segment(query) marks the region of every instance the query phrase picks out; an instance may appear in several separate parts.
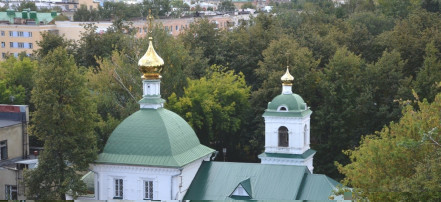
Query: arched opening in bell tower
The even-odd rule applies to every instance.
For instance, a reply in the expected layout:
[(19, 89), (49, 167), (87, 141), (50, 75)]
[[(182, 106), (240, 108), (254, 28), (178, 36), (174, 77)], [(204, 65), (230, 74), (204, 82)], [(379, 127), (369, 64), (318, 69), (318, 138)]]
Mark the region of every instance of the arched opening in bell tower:
[(288, 129), (284, 126), (280, 126), (282, 127), (279, 127), (278, 132), (279, 141), (278, 144), (279, 147), (288, 147), (289, 145)]

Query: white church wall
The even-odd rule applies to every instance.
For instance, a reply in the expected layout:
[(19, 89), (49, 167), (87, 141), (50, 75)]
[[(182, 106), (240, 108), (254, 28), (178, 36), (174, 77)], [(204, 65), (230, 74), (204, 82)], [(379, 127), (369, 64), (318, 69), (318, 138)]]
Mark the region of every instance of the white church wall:
[(174, 177), (173, 182), (173, 193), (175, 193), (173, 196), (173, 200), (182, 200), (185, 195), (202, 163), (204, 161), (209, 161), (210, 159), (211, 154), (210, 154), (191, 163), (183, 167), (181, 175)]
[(110, 200), (114, 198), (115, 194), (115, 179), (123, 179), (123, 200), (144, 200), (144, 181), (153, 181), (153, 200), (172, 200), (172, 189), (171, 191), (172, 176), (181, 174), (179, 169), (138, 166), (116, 165), (95, 164), (93, 170), (97, 174), (95, 178), (95, 194), (98, 200)]
[(313, 164), (313, 155), (312, 155), (306, 159), (296, 159), (284, 158), (266, 157), (260, 157), (261, 161), (261, 164), (267, 164), (286, 165), (292, 165), (303, 166), (307, 166), (308, 169), (312, 174), (314, 169)]
[[(294, 117), (281, 117), (265, 116), (265, 153), (278, 153), (297, 154), (301, 154), (309, 149), (310, 116), (302, 117), (304, 118)], [(288, 147), (279, 147), (278, 143), (279, 139), (278, 135), (278, 131), (281, 126), (287, 127), (288, 131), (288, 135), (289, 143)], [(306, 135), (304, 134), (306, 125)], [(304, 137), (306, 137), (306, 142), (304, 138)], [(279, 113), (284, 113), (283, 111)]]

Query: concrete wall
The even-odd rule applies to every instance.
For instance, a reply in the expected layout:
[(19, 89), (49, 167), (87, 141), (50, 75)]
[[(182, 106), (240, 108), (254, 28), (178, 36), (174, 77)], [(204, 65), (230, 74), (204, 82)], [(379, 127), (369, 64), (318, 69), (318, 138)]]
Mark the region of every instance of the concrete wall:
[[(0, 128), (0, 141), (7, 140), (8, 159), (14, 159), (12, 158), (22, 157), (23, 153), (22, 125), (21, 123), (19, 124)], [(29, 148), (26, 149), (29, 150)]]
[(210, 159), (211, 154), (208, 155), (187, 165), (183, 167), (183, 169), (181, 175), (174, 177), (173, 182), (173, 193), (177, 193), (173, 196), (172, 200), (182, 200), (190, 186), (203, 161), (209, 161)]
[(5, 185), (12, 185), (16, 186), (16, 172), (12, 170), (7, 169), (0, 167), (0, 200), (2, 200), (6, 199), (5, 196)]

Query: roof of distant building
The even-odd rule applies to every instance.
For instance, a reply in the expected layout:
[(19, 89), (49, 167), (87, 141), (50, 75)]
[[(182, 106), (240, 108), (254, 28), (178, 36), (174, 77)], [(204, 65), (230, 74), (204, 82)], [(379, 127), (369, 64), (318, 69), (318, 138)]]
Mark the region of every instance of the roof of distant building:
[[(183, 200), (223, 200), (240, 199), (263, 200), (328, 200), (339, 183), (332, 179), (324, 175), (310, 173), (306, 166), (282, 165), (276, 165), (252, 163), (213, 162), (212, 162), (203, 162)], [(248, 196), (236, 196), (232, 194), (239, 185), (244, 188)]]
[[(32, 12), (26, 12), (27, 18), (27, 19), (31, 19), (31, 13), (35, 13), (36, 15), (36, 20), (37, 18), (39, 22), (43, 22), (45, 24), (50, 23), (57, 14), (58, 16), (58, 13), (57, 12), (55, 16), (53, 16), (53, 13), (46, 13), (34, 12), (30, 11)], [(9, 21), (10, 19), (9, 15), (8, 17), (8, 12), (0, 12), (0, 21)], [(23, 18), (23, 12), (12, 12), (15, 19), (16, 18)]]

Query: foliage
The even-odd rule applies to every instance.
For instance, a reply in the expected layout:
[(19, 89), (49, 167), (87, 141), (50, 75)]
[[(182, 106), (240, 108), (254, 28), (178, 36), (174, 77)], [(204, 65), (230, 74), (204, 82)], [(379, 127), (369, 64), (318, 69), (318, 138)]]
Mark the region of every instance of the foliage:
[(241, 9), (247, 9), (248, 8), (255, 9), (255, 6), (250, 2), (248, 2), (244, 4), (241, 6)]
[(44, 150), (39, 157), (39, 163), (38, 167), (26, 173), (26, 194), (29, 198), (40, 199), (64, 199), (67, 192), (71, 190), (74, 197), (86, 192), (86, 186), (82, 180), (80, 172), (88, 171), (89, 165), (96, 157), (96, 138), (93, 133), (96, 108), (90, 99), (89, 92), (85, 85), (86, 80), (79, 72), (78, 68), (75, 65), (73, 57), (69, 55), (63, 48), (57, 48), (46, 55), (39, 64), (39, 67), (34, 77), (35, 81), (35, 86), (32, 92), (32, 97), (31, 101), (35, 106), (35, 110), (32, 115), (31, 133), (44, 142)]
[(222, 1), (218, 6), (218, 10), (221, 11), (233, 11), (235, 10), (235, 6), (232, 2), (231, 0), (225, 0), (227, 1)]
[(54, 21), (70, 21), (70, 19), (68, 17), (61, 14), (59, 15), (58, 15), (54, 17)]
[(46, 56), (49, 52), (54, 50), (59, 47), (66, 49), (69, 54), (73, 54), (75, 50), (76, 46), (75, 42), (72, 40), (67, 39), (63, 36), (61, 36), (53, 32), (47, 31), (45, 32), (41, 32), (41, 37), (43, 38), (39, 41), (37, 41), (37, 44), (40, 48), (35, 51), (36, 55), (40, 58), (42, 58)]
[[(183, 42), (184, 46), (192, 52), (190, 52), (195, 58), (200, 57), (207, 58), (209, 64), (216, 64), (216, 61), (223, 60), (219, 58), (224, 55), (217, 53), (221, 42), (220, 39), (220, 31), (216, 29), (216, 24), (212, 23), (207, 19), (202, 19), (195, 23), (190, 24), (189, 29), (185, 32), (179, 35), (179, 37)], [(198, 65), (191, 73), (192, 78), (198, 78), (202, 77), (205, 72), (206, 67)]]
[(424, 62), (422, 69), (418, 72), (417, 77), (415, 81), (415, 89), (418, 95), (431, 101), (435, 98), (436, 94), (440, 93), (441, 71), (441, 67), (440, 54), (438, 50), (435, 46), (433, 42), (427, 45), (425, 53)]
[[(36, 61), (31, 61), (29, 58), (25, 57), (21, 59), (18, 59), (14, 57), (11, 57), (0, 63), (0, 78), (4, 90), (2, 94), (2, 100), (0, 103), (28, 104), (30, 103), (31, 91), (34, 85), (33, 79), (32, 77), (37, 65)], [(14, 101), (10, 101), (12, 95), (13, 96)]]
[(7, 81), (5, 80), (0, 80), (0, 103), (5, 104), (24, 104), (25, 102), (25, 90), (22, 86), (10, 87), (7, 85)]
[(30, 9), (30, 11), (37, 11), (37, 8), (34, 2), (22, 2), (22, 4), (21, 2), (17, 8), (17, 11), (23, 11), (25, 9)]
[(97, 27), (93, 24), (88, 24), (84, 25), (85, 31), (81, 33), (81, 38), (79, 41), (77, 52), (75, 55), (78, 66), (90, 67), (97, 68), (98, 64), (95, 57), (109, 57), (112, 53), (112, 51), (116, 50), (120, 51), (126, 49), (128, 49), (132, 47), (133, 40), (125, 35), (130, 34), (132, 30), (130, 25), (125, 24), (121, 21), (114, 21), (111, 27), (109, 27), (108, 31), (103, 33), (97, 33)]
[(436, 201), (441, 198), (439, 185), (441, 181), (440, 158), (441, 150), (439, 130), (441, 121), (441, 94), (438, 94), (433, 103), (429, 104), (426, 100), (417, 102), (419, 110), (414, 109), (411, 105), (407, 105), (403, 111), (403, 116), (398, 123), (391, 122), (389, 126), (385, 127), (374, 135), (370, 135), (363, 138), (360, 143), (360, 146), (352, 150), (346, 150), (345, 153), (351, 158), (351, 163), (345, 166), (338, 164), (340, 171), (346, 175), (344, 183), (355, 188), (354, 190), (361, 197), (366, 197), (370, 200), (378, 201), (389, 200), (401, 200), (406, 201), (413, 200)]
[(96, 21), (100, 20), (100, 16), (99, 15), (98, 10), (94, 9), (90, 10), (89, 11), (86, 5), (81, 5), (74, 13), (73, 17), (73, 21), (87, 22), (90, 21)]
[(204, 77), (198, 80), (188, 80), (188, 86), (185, 88), (183, 96), (178, 98), (174, 93), (168, 99), (167, 108), (181, 115), (192, 126), (199, 138), (202, 144), (208, 145), (219, 150), (223, 148), (227, 148), (227, 150), (236, 155), (228, 155), (229, 161), (239, 157), (236, 156), (237, 152), (234, 152), (237, 147), (241, 148), (240, 134), (245, 131), (241, 130), (246, 123), (245, 118), (250, 106), (248, 102), (250, 88), (246, 85), (243, 73), (236, 74), (231, 70), (227, 71), (221, 66), (212, 66), (209, 73)]

